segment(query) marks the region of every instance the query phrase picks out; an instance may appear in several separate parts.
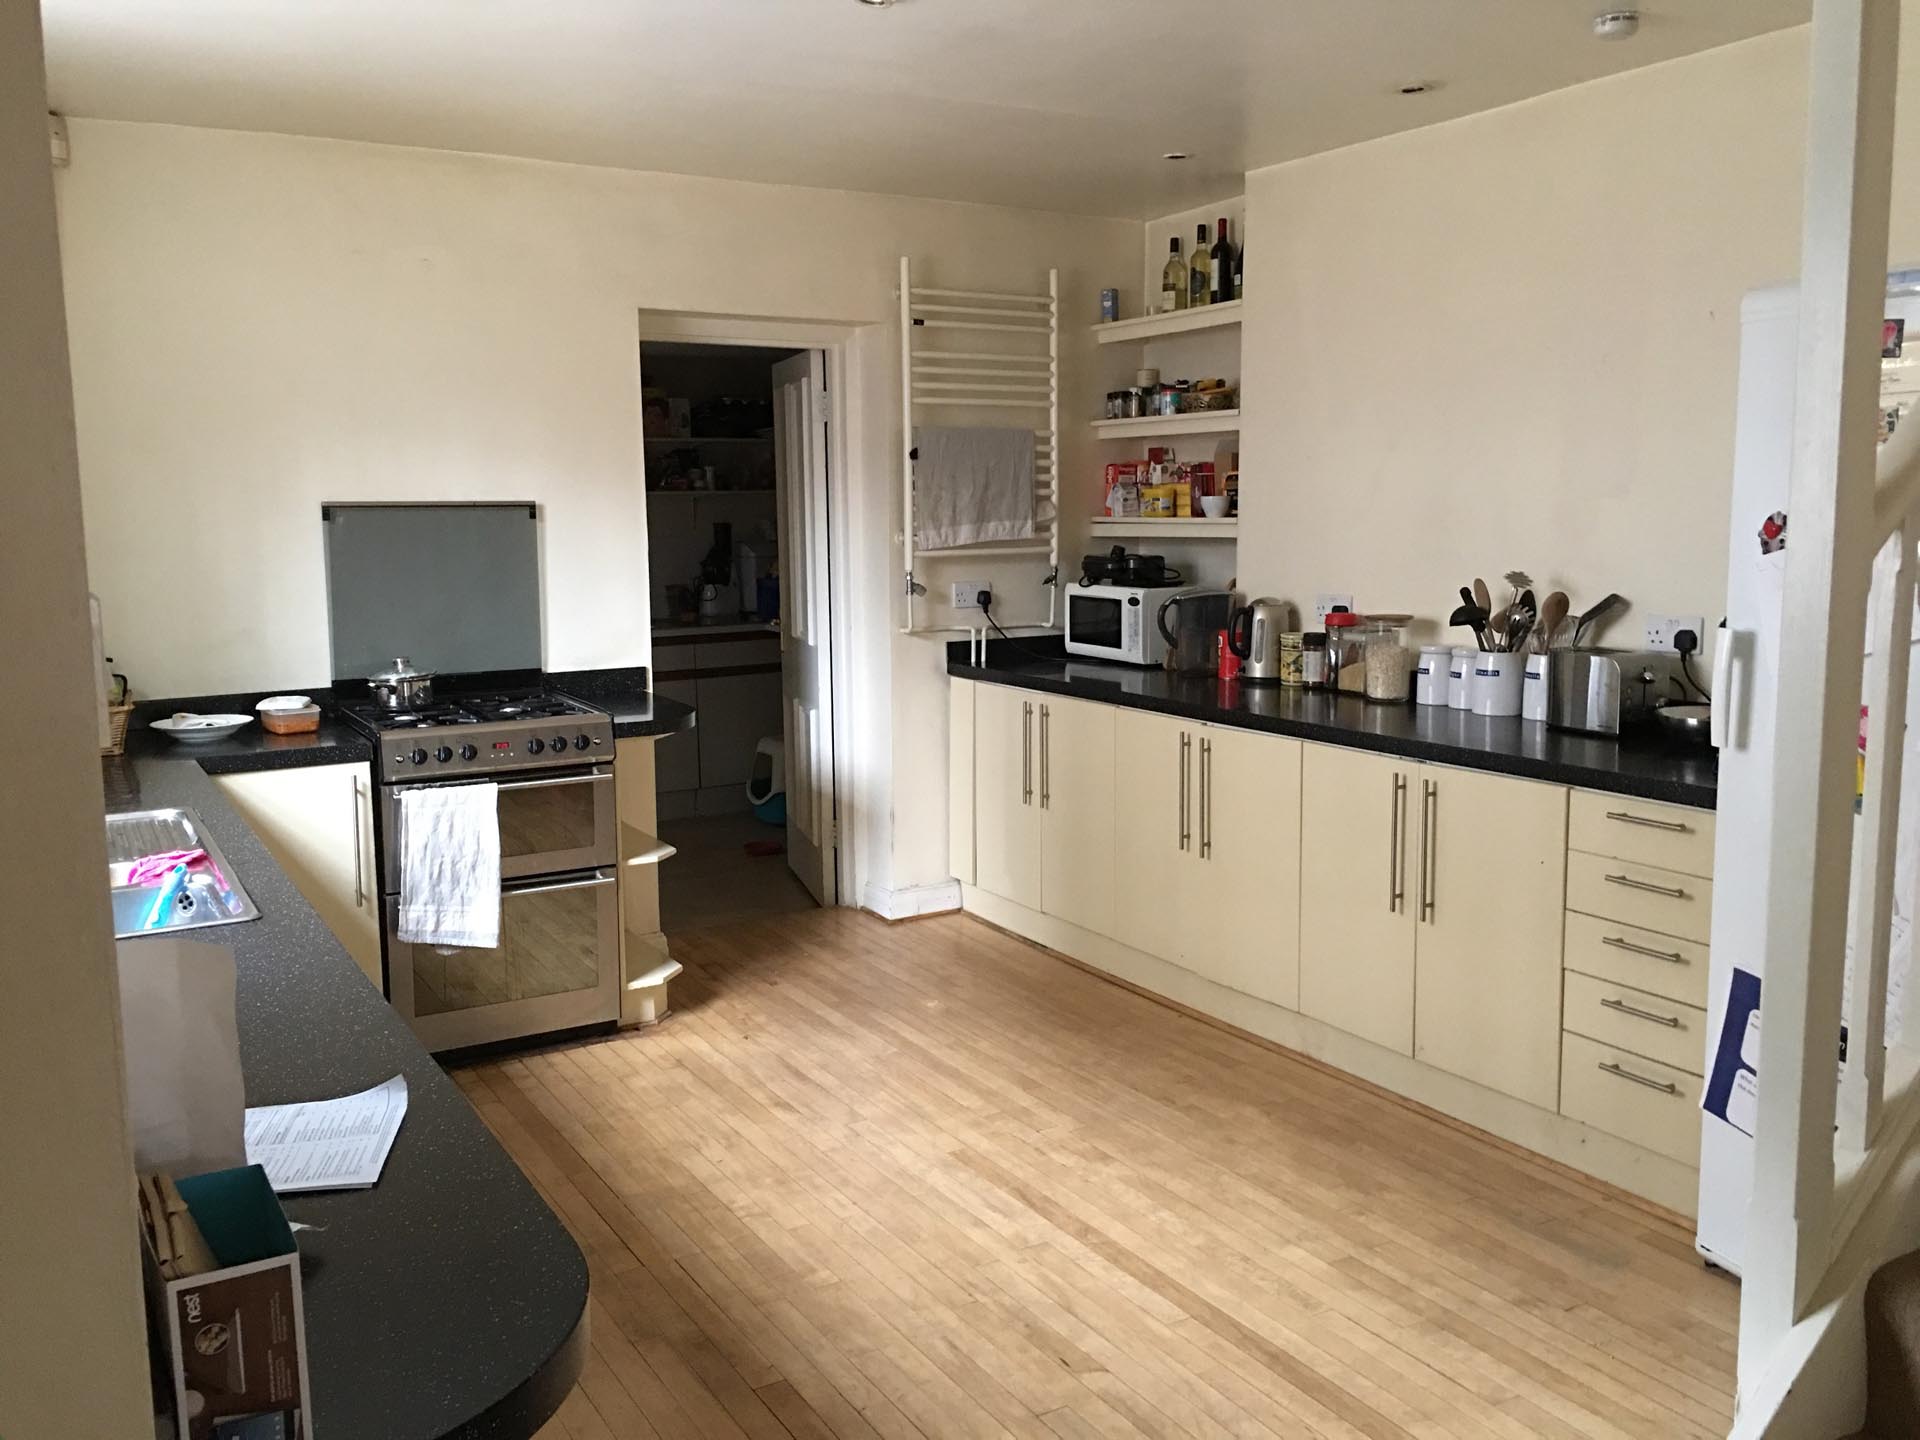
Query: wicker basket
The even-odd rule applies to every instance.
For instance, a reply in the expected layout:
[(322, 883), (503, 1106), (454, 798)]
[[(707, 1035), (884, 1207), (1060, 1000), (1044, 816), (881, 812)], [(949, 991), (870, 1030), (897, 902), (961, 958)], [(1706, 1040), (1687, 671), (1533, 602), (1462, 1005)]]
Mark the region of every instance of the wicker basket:
[(1179, 402), (1180, 413), (1199, 413), (1237, 408), (1238, 400), (1238, 390), (1228, 389), (1199, 393), (1191, 392), (1181, 395)]
[(100, 753), (104, 756), (118, 756), (124, 753), (126, 739), (130, 717), (135, 707), (131, 702), (108, 705), (109, 739), (101, 748)]

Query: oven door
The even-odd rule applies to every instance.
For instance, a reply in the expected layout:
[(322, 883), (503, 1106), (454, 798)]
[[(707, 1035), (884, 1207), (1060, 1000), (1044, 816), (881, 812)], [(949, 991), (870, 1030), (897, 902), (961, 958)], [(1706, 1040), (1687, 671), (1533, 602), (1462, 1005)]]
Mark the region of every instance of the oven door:
[[(596, 868), (617, 862), (617, 803), (612, 768), (599, 766), (496, 780), (502, 880)], [(399, 795), (422, 786), (399, 785), (386, 787), (383, 811), (383, 892), (396, 895), (400, 888)], [(454, 781), (435, 784), (485, 783), (484, 778), (470, 782)]]
[(397, 896), (384, 902), (390, 1000), (428, 1050), (438, 1052), (619, 1020), (619, 910), (616, 872), (607, 869), (583, 874), (502, 885), (500, 940), (494, 948), (442, 947), (404, 942), (397, 938)]

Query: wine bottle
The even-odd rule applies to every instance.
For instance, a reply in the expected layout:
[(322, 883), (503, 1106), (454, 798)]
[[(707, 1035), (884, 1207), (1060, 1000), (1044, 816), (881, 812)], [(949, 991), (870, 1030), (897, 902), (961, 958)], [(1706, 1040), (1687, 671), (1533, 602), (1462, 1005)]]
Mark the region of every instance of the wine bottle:
[(1194, 253), (1189, 264), (1190, 292), (1190, 308), (1201, 307), (1210, 302), (1210, 274), (1207, 226), (1202, 222), (1198, 227)]
[(1236, 248), (1234, 256), (1234, 278), (1233, 293), (1236, 300), (1242, 299), (1244, 295), (1244, 251), (1245, 245), (1243, 239), (1240, 245)]
[(1190, 301), (1188, 268), (1181, 254), (1181, 240), (1176, 236), (1170, 240), (1170, 256), (1163, 270), (1163, 282), (1161, 308), (1164, 313), (1187, 309)]
[(1234, 250), (1228, 238), (1228, 218), (1223, 216), (1218, 220), (1211, 258), (1211, 303), (1222, 303), (1234, 299)]

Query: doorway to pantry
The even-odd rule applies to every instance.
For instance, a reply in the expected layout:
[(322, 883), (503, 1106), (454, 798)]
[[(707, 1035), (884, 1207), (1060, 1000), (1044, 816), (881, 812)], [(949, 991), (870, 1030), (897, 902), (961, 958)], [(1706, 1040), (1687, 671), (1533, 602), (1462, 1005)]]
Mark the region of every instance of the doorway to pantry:
[(641, 346), (644, 483), (647, 503), (654, 689), (696, 708), (695, 728), (657, 743), (656, 776), (659, 834), (679, 852), (661, 882), (662, 929), (669, 937), (718, 923), (783, 914), (838, 903), (831, 694), (827, 354), (822, 350), (703, 342), (645, 342)]

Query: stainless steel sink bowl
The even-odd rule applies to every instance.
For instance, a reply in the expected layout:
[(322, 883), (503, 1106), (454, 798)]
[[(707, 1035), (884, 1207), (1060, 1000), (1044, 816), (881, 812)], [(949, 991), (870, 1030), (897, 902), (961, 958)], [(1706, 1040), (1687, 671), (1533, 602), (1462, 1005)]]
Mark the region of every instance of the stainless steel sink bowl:
[[(256, 920), (260, 914), (219, 849), (191, 809), (173, 808), (109, 815), (106, 820), (110, 882), (115, 938), (128, 938)], [(202, 867), (191, 869), (183, 885), (165, 877), (145, 884), (128, 884), (128, 874), (136, 862), (149, 856), (204, 848), (224, 884)]]

